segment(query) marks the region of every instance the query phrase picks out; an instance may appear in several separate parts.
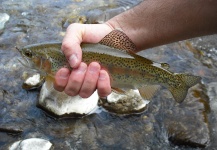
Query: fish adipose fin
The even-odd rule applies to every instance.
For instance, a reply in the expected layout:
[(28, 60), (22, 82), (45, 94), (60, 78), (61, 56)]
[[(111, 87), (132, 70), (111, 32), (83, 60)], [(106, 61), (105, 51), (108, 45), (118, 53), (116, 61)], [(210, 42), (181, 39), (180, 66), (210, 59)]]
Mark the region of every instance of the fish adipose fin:
[(179, 76), (180, 80), (181, 78), (182, 84), (180, 86), (176, 87), (170, 87), (168, 88), (171, 93), (176, 101), (179, 103), (183, 102), (184, 98), (185, 99), (189, 88), (195, 85), (200, 82), (201, 78), (202, 77), (186, 74), (177, 74), (174, 76)]
[(147, 85), (143, 87), (138, 89), (141, 96), (146, 100), (150, 100), (158, 90), (160, 87), (160, 85)]

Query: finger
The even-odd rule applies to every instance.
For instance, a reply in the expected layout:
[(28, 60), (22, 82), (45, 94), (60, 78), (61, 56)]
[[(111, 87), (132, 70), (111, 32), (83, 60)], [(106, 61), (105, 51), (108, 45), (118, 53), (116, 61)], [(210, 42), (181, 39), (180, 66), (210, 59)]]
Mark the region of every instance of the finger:
[(70, 73), (69, 69), (65, 68), (62, 68), (56, 73), (55, 78), (54, 87), (57, 91), (62, 92), (65, 88), (65, 87), (67, 84)]
[(87, 65), (86, 64), (82, 62), (79, 66), (78, 68), (72, 70), (72, 71), (67, 84), (64, 91), (67, 95), (73, 96), (78, 95), (78, 94), (83, 83), (83, 82), (87, 68)]
[(62, 50), (67, 59), (68, 60), (71, 67), (74, 68), (78, 67), (79, 63), (80, 64), (82, 56), (82, 51), (80, 45), (82, 41), (82, 35), (84, 31), (84, 28), (80, 27), (82, 25), (78, 24), (71, 24), (67, 29), (66, 34), (62, 42)]
[(84, 81), (80, 90), (79, 95), (83, 98), (87, 98), (92, 95), (96, 88), (97, 81), (99, 76), (100, 69), (100, 65), (98, 63), (94, 62), (93, 62), (89, 64), (84, 80)]
[(101, 97), (106, 97), (111, 93), (111, 89), (110, 80), (108, 73), (104, 70), (101, 70), (99, 76), (97, 84), (98, 95)]

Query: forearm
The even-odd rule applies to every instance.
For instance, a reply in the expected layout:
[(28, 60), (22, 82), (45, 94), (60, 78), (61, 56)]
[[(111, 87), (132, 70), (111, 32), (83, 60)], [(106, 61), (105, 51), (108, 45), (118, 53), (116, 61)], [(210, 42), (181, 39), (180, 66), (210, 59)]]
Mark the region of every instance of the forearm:
[(177, 41), (195, 37), (205, 35), (217, 33), (217, 0), (146, 0), (137, 6), (109, 20), (107, 23), (114, 28), (121, 28), (129, 37), (133, 41), (137, 47), (138, 51), (144, 49)]

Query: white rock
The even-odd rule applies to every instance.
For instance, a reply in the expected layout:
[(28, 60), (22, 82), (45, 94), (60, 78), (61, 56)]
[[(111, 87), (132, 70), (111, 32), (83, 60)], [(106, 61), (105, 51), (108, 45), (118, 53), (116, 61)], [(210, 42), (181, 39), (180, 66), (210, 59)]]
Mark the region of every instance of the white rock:
[[(132, 109), (138, 111), (136, 110), (140, 110), (144, 108), (145, 108), (145, 107), (150, 101), (143, 99), (140, 95), (139, 91), (137, 90), (130, 90), (125, 93), (127, 94), (119, 94), (112, 92), (107, 98), (107, 102), (110, 103), (119, 103), (121, 100), (122, 102), (121, 101), (122, 105), (124, 102), (129, 104), (129, 107)], [(132, 105), (133, 103), (134, 105), (134, 106)]]
[(39, 105), (46, 109), (47, 110), (55, 114), (60, 116), (62, 115), (74, 113), (84, 115), (84, 114), (88, 114), (96, 108), (97, 108), (97, 104), (99, 99), (97, 92), (93, 93), (89, 98), (82, 98), (79, 96), (74, 96), (74, 97), (66, 95), (64, 92), (59, 92), (54, 89), (52, 85), (51, 88), (47, 88), (49, 87), (47, 82), (45, 82), (45, 83), (42, 87), (40, 94), (39, 101)]
[(150, 101), (143, 99), (140, 95), (139, 91), (137, 90), (131, 90), (127, 93), (125, 94), (127, 95), (123, 94), (118, 94), (114, 92), (112, 92), (109, 96), (108, 94), (107, 101), (110, 103), (115, 103), (119, 101), (124, 99), (128, 99), (130, 100), (132, 98), (136, 99), (136, 98), (141, 100), (143, 102), (138, 104), (141, 104), (137, 106), (139, 107), (134, 108), (137, 110), (144, 108)]
[(40, 74), (34, 74), (33, 76), (28, 78), (24, 83), (30, 85), (34, 86), (40, 83), (41, 79)]
[(38, 138), (29, 138), (31, 139), (27, 139), (15, 142), (16, 143), (12, 144), (13, 145), (9, 147), (9, 150), (50, 150), (50, 149), (52, 145), (48, 140), (46, 140)]
[(9, 20), (10, 16), (8, 14), (4, 13), (0, 13), (0, 29), (1, 31), (4, 27), (5, 23)]

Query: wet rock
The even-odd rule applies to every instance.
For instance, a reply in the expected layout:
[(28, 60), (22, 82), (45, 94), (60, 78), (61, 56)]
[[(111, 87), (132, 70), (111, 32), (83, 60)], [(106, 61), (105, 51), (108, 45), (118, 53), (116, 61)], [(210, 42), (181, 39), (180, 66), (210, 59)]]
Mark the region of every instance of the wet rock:
[(110, 112), (113, 112), (119, 114), (128, 114), (137, 113), (141, 112), (145, 110), (146, 106), (149, 102), (149, 101), (144, 100), (140, 95), (138, 91), (139, 90), (130, 90), (125, 94), (127, 95), (123, 94), (112, 93), (106, 98), (108, 99), (100, 99), (99, 105), (100, 105), (104, 108)]
[(0, 35), (2, 33), (5, 26), (5, 23), (9, 20), (10, 16), (8, 14), (4, 13), (0, 13)]
[(82, 116), (88, 114), (96, 108), (97, 106), (98, 101), (99, 97), (97, 93), (98, 92), (96, 92), (90, 96), (91, 97), (85, 99), (80, 97), (81, 96), (74, 96), (74, 97), (66, 95), (64, 92), (59, 92), (54, 89), (52, 85), (49, 85), (46, 81), (45, 83), (42, 87), (40, 94), (39, 101), (39, 107), (40, 107), (45, 110), (52, 115), (55, 115), (55, 117), (65, 117)]
[(30, 138), (32, 139), (27, 139), (15, 142), (15, 143), (11, 145), (13, 146), (10, 146), (9, 150), (50, 150), (52, 145), (48, 140), (46, 140), (38, 138)]
[(15, 135), (20, 134), (24, 131), (23, 130), (20, 126), (18, 126), (14, 123), (9, 124), (7, 123), (3, 123), (5, 124), (0, 124), (0, 132), (5, 132), (6, 133)]
[(25, 72), (23, 73), (23, 77), (25, 80), (22, 86), (22, 88), (28, 90), (35, 89), (39, 87), (44, 83), (45, 79), (45, 77), (40, 75), (39, 73), (29, 74)]
[(114, 8), (103, 10), (103, 8), (99, 9), (101, 8), (99, 8), (92, 10), (88, 11), (86, 15), (87, 20), (88, 21), (84, 22), (90, 24), (103, 23), (115, 16), (129, 9), (131, 7), (116, 7), (118, 8)]
[(198, 147), (203, 148), (207, 146), (208, 146), (210, 140), (209, 121), (208, 116), (210, 112), (209, 104), (209, 100), (204, 90), (205, 87), (202, 85), (199, 85), (195, 86), (189, 90), (189, 95), (184, 102), (180, 104), (176, 104), (173, 108), (164, 112), (165, 117), (163, 121), (168, 134), (168, 139), (171, 143), (175, 145), (191, 147), (198, 148)]

